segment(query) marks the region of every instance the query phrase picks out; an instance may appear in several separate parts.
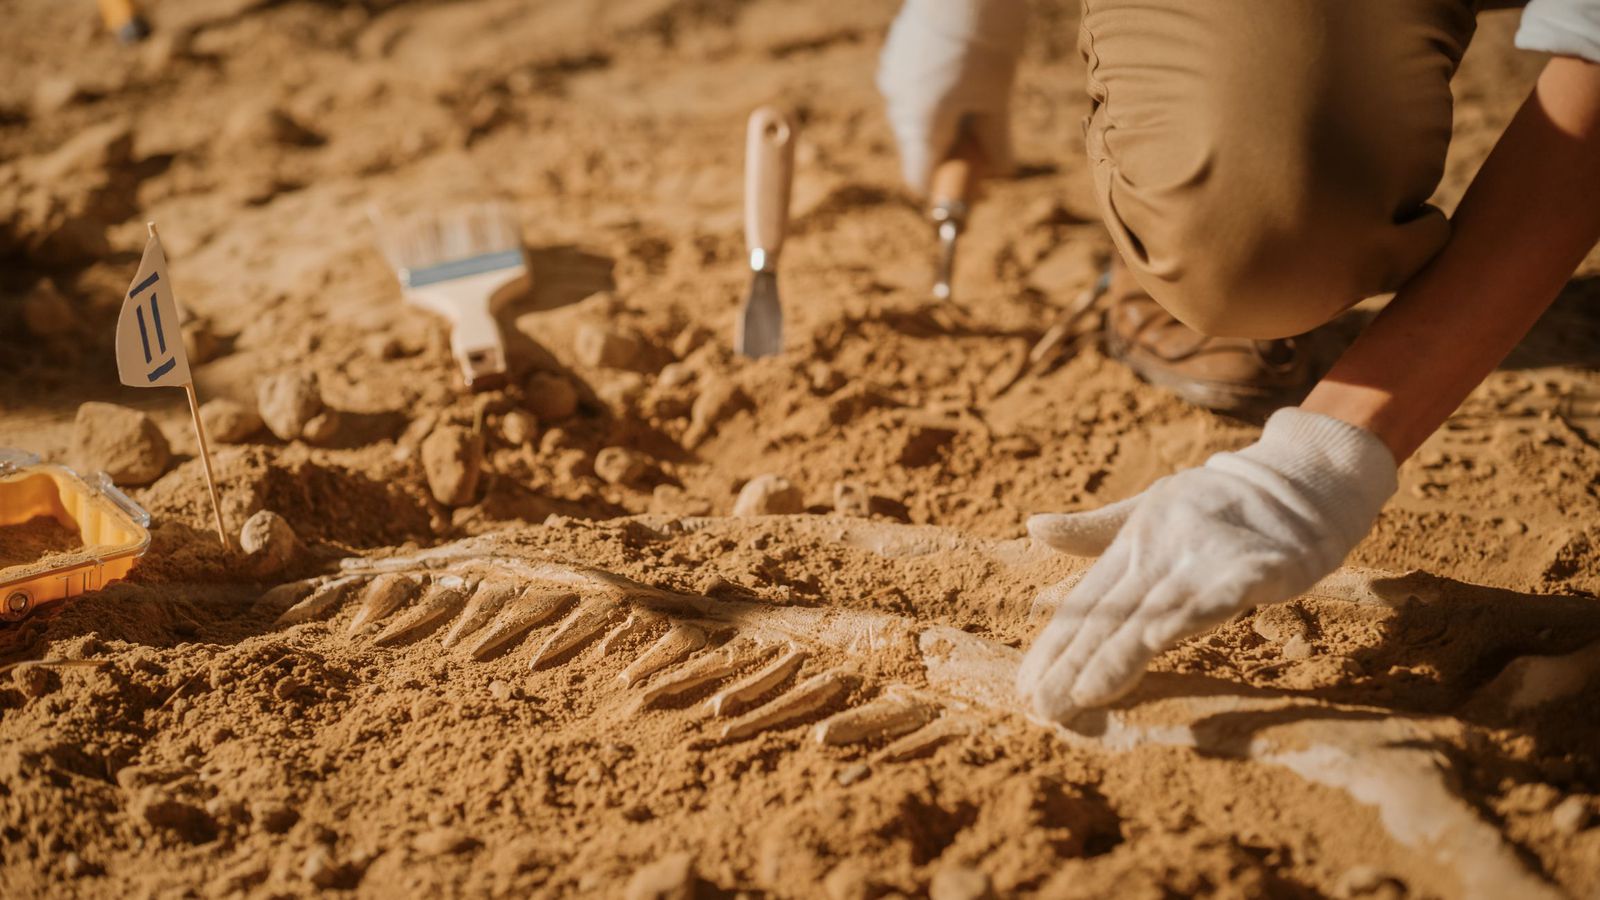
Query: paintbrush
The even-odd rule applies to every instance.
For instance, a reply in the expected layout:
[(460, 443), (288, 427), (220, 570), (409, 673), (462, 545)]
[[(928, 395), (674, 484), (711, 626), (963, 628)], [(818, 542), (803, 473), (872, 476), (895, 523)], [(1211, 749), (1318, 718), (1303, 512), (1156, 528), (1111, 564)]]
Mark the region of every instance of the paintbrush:
[(469, 390), (484, 390), (505, 384), (506, 362), (502, 335), (493, 314), (494, 304), (528, 275), (520, 228), (510, 204), (489, 200), (387, 219), (374, 209), (370, 213), (380, 246), (397, 274), (407, 302), (444, 317), (451, 325), (451, 346)]

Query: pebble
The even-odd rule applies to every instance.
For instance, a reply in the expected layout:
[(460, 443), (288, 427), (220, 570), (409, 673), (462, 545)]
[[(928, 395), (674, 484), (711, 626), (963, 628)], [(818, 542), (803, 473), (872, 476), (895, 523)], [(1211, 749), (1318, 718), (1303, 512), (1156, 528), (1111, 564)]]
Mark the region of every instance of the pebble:
[(480, 437), (469, 429), (453, 425), (445, 425), (435, 429), (422, 443), (421, 457), (430, 491), (438, 502), (448, 507), (458, 507), (470, 504), (476, 495), (483, 456), (483, 445)]
[(657, 374), (656, 384), (662, 388), (669, 389), (687, 386), (694, 381), (696, 374), (694, 370), (682, 362), (674, 362), (666, 365)]
[(42, 666), (33, 664), (22, 664), (12, 671), (12, 678), (26, 697), (31, 698), (40, 698), (50, 693), (51, 681), (49, 670)]
[(1262, 606), (1257, 609), (1251, 620), (1252, 629), (1261, 637), (1274, 643), (1283, 644), (1295, 638), (1306, 639), (1309, 635), (1309, 628), (1302, 614), (1292, 605), (1277, 603)]
[(302, 434), (306, 442), (315, 445), (324, 446), (333, 442), (336, 438), (342, 423), (342, 417), (338, 410), (325, 407), (321, 412), (314, 416), (306, 422)]
[(33, 115), (40, 118), (47, 118), (57, 113), (86, 96), (79, 82), (69, 77), (49, 77), (40, 80), (36, 86), (30, 99), (30, 109)]
[(302, 370), (290, 370), (271, 375), (259, 383), (257, 395), (259, 413), (267, 428), (282, 441), (293, 441), (301, 438), (307, 425), (324, 408), (316, 373)]
[(298, 811), (284, 803), (273, 801), (266, 801), (253, 805), (252, 818), (262, 829), (271, 834), (284, 834), (297, 823), (300, 817)]
[(837, 514), (850, 516), (865, 517), (870, 514), (870, 495), (864, 485), (853, 481), (842, 481), (835, 483), (833, 490), (834, 509)]
[(454, 828), (434, 828), (417, 836), (412, 842), (413, 849), (426, 856), (440, 856), (463, 853), (477, 846), (479, 841)]
[(247, 405), (227, 398), (215, 398), (202, 404), (200, 411), (202, 422), (210, 439), (226, 443), (239, 443), (247, 440), (262, 431), (264, 424), (259, 414)]
[(557, 375), (542, 372), (533, 374), (528, 380), (525, 389), (527, 409), (540, 421), (555, 421), (564, 419), (577, 412), (579, 400), (577, 390), (569, 380)]
[(1587, 826), (1591, 815), (1585, 797), (1573, 795), (1563, 800), (1550, 812), (1551, 825), (1561, 834), (1573, 835), (1583, 830)]
[(68, 878), (78, 878), (90, 873), (91, 867), (75, 852), (68, 852), (63, 859), (63, 869)]
[(523, 410), (512, 410), (503, 417), (500, 424), (501, 436), (509, 444), (516, 446), (524, 446), (530, 444), (538, 434), (538, 420), (536, 416)]
[(131, 811), (134, 817), (155, 828), (167, 831), (190, 843), (199, 844), (215, 839), (218, 830), (216, 823), (204, 809), (184, 801), (173, 798), (160, 789), (152, 787), (146, 789), (134, 803)]
[(596, 475), (606, 482), (614, 485), (631, 486), (643, 481), (650, 473), (651, 467), (648, 461), (639, 454), (622, 447), (611, 446), (603, 448), (596, 454), (593, 465)]
[(688, 853), (672, 853), (664, 856), (636, 870), (629, 880), (624, 891), (625, 900), (692, 900), (696, 895), (697, 878), (692, 855)]
[(1392, 890), (1403, 886), (1400, 881), (1374, 866), (1362, 864), (1352, 867), (1344, 872), (1335, 887), (1334, 893), (1336, 897), (1351, 898), (1372, 895), (1387, 887)]
[(488, 690), (492, 698), (498, 702), (504, 703), (511, 699), (512, 693), (512, 688), (508, 683), (502, 680), (496, 679), (489, 684)]
[(137, 486), (152, 483), (165, 472), (171, 460), (170, 447), (163, 433), (145, 413), (113, 404), (89, 401), (79, 407), (74, 425), (70, 463), (85, 476), (103, 470), (116, 484)]
[(241, 529), (239, 537), (240, 547), (249, 559), (256, 574), (263, 576), (275, 574), (292, 565), (303, 550), (303, 545), (288, 522), (280, 515), (270, 510), (260, 510), (248, 518)]
[(54, 283), (48, 279), (43, 279), (23, 298), (21, 309), (23, 324), (32, 335), (39, 337), (57, 337), (69, 334), (77, 330), (80, 320), (73, 306), (61, 293)]
[(933, 876), (929, 888), (929, 900), (989, 900), (994, 896), (989, 877), (979, 870), (963, 866), (950, 866), (940, 870)]
[(591, 323), (586, 323), (579, 328), (574, 341), (574, 353), (583, 365), (594, 368), (633, 369), (637, 367), (644, 350), (644, 343), (637, 334), (607, 328)]
[(1281, 650), (1282, 657), (1289, 660), (1303, 660), (1311, 657), (1315, 651), (1311, 643), (1301, 636), (1293, 636), (1283, 643)]
[(800, 489), (780, 475), (766, 474), (751, 479), (741, 490), (733, 508), (733, 516), (784, 515), (801, 513), (804, 509), (804, 499)]
[(870, 766), (864, 763), (856, 763), (841, 770), (836, 777), (837, 782), (842, 786), (849, 786), (860, 781), (868, 776), (871, 772)]
[(343, 869), (337, 862), (333, 854), (326, 846), (318, 845), (313, 847), (307, 855), (301, 867), (301, 877), (319, 888), (331, 888), (337, 886), (343, 879), (344, 874)]
[(691, 406), (690, 425), (684, 436), (684, 444), (691, 449), (704, 441), (722, 421), (750, 402), (748, 397), (733, 381), (718, 378), (709, 380)]

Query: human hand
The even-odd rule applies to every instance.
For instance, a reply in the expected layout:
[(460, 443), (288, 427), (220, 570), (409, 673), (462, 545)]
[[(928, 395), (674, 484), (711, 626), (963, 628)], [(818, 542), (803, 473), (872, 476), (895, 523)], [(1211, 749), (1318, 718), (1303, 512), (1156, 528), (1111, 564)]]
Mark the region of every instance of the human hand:
[(1010, 95), (1024, 34), (1026, 10), (1023, 0), (906, 0), (891, 28), (880, 59), (877, 84), (886, 101), (889, 120), (897, 140), (905, 179), (916, 191), (927, 191), (934, 167), (950, 153), (964, 124), (978, 142), (990, 173), (1007, 174), (1013, 167), (1009, 117)]
[(1153, 655), (1244, 610), (1293, 598), (1335, 569), (1372, 526), (1381, 507), (1396, 490), (1396, 463), (1390, 451), (1371, 433), (1332, 417), (1286, 408), (1270, 417), (1258, 442), (1239, 451), (1214, 455), (1202, 466), (1161, 479), (1141, 494), (1086, 513), (1035, 515), (1027, 523), (1032, 537), (1069, 554), (1101, 557), (1069, 593), (1025, 657), (1018, 674), (1018, 689), (1041, 717), (1066, 722), (1081, 709), (1110, 703), (1134, 688)]

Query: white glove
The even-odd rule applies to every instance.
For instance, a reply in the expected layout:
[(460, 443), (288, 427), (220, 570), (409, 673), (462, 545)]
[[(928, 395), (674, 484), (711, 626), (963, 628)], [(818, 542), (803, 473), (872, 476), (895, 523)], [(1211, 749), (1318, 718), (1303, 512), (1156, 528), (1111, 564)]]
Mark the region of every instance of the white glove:
[(881, 56), (876, 83), (886, 100), (889, 120), (896, 137), (906, 180), (916, 190), (927, 191), (933, 168), (949, 154), (966, 119), (992, 174), (1008, 174), (1013, 166), (1009, 118), (1010, 96), (1025, 29), (1026, 6), (1023, 0), (906, 0), (891, 28)]
[(1336, 568), (1372, 526), (1382, 506), (1397, 488), (1397, 466), (1391, 453), (1374, 434), (1334, 418), (1293, 408), (1280, 410), (1269, 419), (1258, 442), (1239, 451), (1214, 455), (1202, 466), (1161, 479), (1141, 494), (1090, 512), (1032, 516), (1027, 527), (1034, 538), (1072, 555), (1102, 555), (1056, 610), (1054, 618), (1029, 650), (1018, 673), (1018, 689), (1041, 717), (1066, 723), (1080, 709), (1110, 703), (1132, 689), (1155, 654), (1246, 609), (1294, 598)]

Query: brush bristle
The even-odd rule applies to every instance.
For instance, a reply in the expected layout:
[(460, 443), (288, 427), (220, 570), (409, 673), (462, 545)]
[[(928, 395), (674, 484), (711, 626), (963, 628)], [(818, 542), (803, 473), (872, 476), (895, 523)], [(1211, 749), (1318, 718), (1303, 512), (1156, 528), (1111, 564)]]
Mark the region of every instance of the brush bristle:
[(380, 247), (392, 266), (398, 271), (414, 271), (461, 259), (522, 250), (521, 232), (514, 210), (510, 204), (498, 200), (417, 212), (394, 218), (372, 215)]

